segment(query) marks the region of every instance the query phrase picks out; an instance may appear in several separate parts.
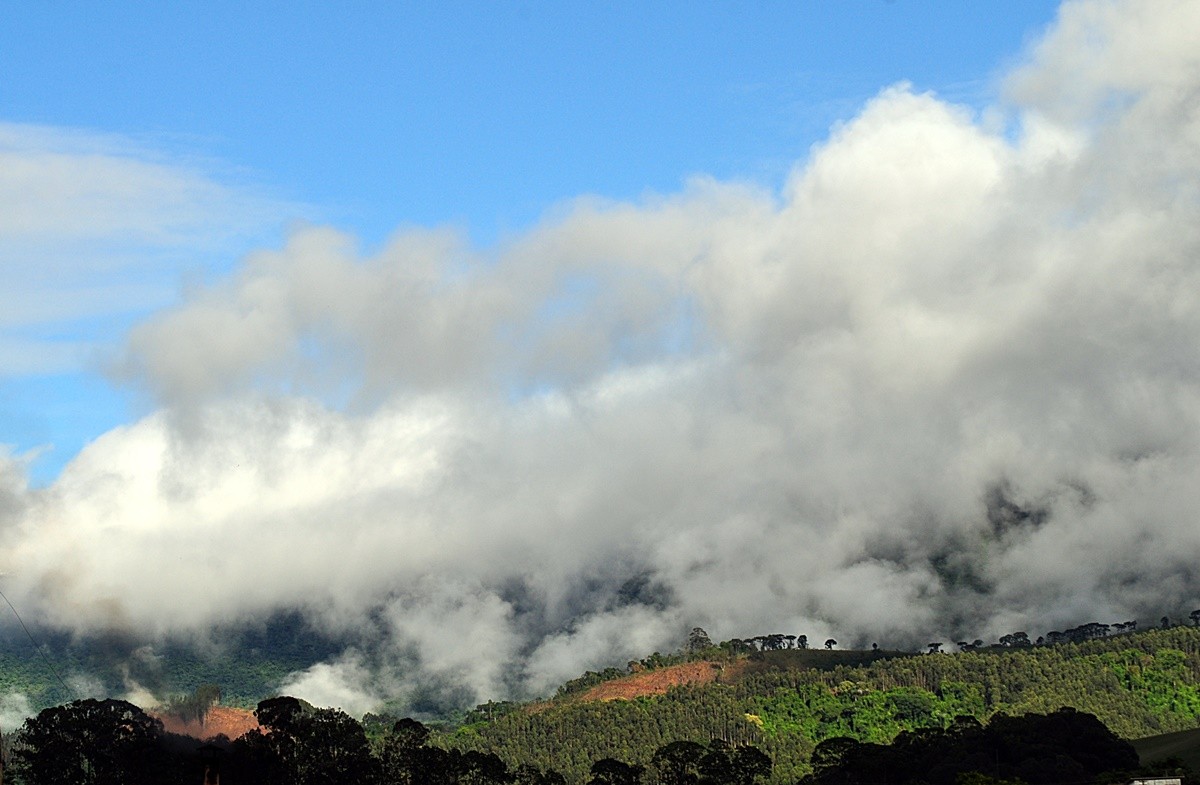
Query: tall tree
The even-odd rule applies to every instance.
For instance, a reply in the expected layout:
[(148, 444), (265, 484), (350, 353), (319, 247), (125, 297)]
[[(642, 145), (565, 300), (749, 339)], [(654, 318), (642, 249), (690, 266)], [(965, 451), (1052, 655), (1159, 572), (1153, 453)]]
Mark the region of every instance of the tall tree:
[(246, 734), (235, 742), (233, 767), (240, 775), (237, 779), (269, 785), (340, 785), (344, 783), (375, 783), (378, 774), (377, 763), (371, 755), (363, 727), (351, 717), (336, 709), (315, 709), (293, 698), (284, 696), (260, 702), (255, 714), (263, 730)]

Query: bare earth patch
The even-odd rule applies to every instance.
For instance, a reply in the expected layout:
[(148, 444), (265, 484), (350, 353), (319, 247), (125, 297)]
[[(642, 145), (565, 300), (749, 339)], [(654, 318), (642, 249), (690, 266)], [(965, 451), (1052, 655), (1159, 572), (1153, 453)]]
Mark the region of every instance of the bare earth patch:
[(252, 711), (230, 707), (214, 706), (209, 711), (203, 724), (193, 721), (185, 722), (178, 717), (154, 714), (162, 722), (166, 731), (203, 740), (210, 739), (222, 734), (231, 740), (260, 727)]
[(729, 664), (707, 661), (699, 661), (639, 672), (602, 683), (588, 690), (578, 698), (582, 701), (628, 700), (642, 696), (665, 694), (670, 688), (691, 684), (706, 684), (731, 678), (734, 670), (739, 670), (740, 663)]

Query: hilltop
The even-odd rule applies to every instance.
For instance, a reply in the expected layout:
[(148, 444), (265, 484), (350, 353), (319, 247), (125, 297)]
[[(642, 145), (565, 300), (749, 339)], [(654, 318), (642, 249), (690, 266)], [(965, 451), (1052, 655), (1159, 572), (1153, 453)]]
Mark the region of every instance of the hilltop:
[(903, 731), (949, 727), (959, 716), (985, 721), (997, 714), (1049, 713), (1066, 706), (1094, 715), (1125, 740), (1196, 728), (1200, 723), (1200, 629), (1177, 627), (1105, 636), (1079, 642), (1035, 645), (1017, 637), (1006, 646), (982, 647), (953, 654), (789, 649), (735, 654), (710, 650), (686, 663), (651, 657), (652, 668), (637, 663), (633, 673), (612, 669), (583, 676), (562, 686), (554, 698), (529, 704), (491, 704), (469, 714), (460, 726), (443, 729), (439, 743), (459, 749), (496, 753), (511, 766), (525, 764), (559, 769), (572, 782), (582, 782), (592, 761), (609, 756), (644, 766), (655, 749), (676, 739), (706, 743), (713, 738), (759, 746), (774, 759), (773, 783), (792, 782), (810, 771), (809, 758), (817, 743), (840, 735), (864, 742), (888, 743)]

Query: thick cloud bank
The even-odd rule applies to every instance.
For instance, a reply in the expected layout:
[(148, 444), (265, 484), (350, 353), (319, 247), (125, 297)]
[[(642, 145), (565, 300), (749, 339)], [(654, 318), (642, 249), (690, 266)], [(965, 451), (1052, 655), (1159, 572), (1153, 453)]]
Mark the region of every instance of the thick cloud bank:
[(581, 200), (502, 248), (480, 253), (449, 232), (405, 232), (376, 255), (360, 255), (352, 239), (324, 227), (297, 231), (283, 249), (251, 256), (229, 277), (134, 329), (120, 371), (159, 396), (156, 413), (96, 440), (48, 490), (28, 492), (10, 469), (0, 497), (7, 588), (52, 623), (77, 631), (186, 632), (290, 608), (372, 643), (293, 678), (289, 690), (352, 710), (453, 685), (462, 701), (536, 692), (587, 669), (678, 646), (692, 624), (723, 638), (775, 631), (906, 646), (1101, 620), (1150, 619), (1200, 605), (1200, 186), (1200, 4), (1184, 1), (1072, 3), (1008, 82), (1007, 104), (980, 117), (902, 84), (885, 89), (801, 163), (778, 194), (699, 178), (678, 194), (633, 205)]

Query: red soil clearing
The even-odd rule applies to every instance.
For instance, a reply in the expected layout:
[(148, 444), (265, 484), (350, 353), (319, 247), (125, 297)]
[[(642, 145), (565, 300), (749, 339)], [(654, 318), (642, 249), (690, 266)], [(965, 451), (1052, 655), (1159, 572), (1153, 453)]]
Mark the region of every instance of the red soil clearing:
[(647, 695), (658, 695), (666, 693), (670, 688), (690, 684), (705, 684), (717, 681), (719, 677), (730, 677), (732, 669), (716, 662), (700, 661), (639, 672), (602, 683), (588, 690), (578, 698), (582, 701), (628, 700)]
[(210, 739), (222, 734), (231, 740), (260, 727), (253, 713), (249, 710), (218, 706), (214, 706), (209, 711), (203, 725), (194, 721), (185, 722), (178, 717), (155, 714), (162, 722), (166, 731), (203, 740)]

